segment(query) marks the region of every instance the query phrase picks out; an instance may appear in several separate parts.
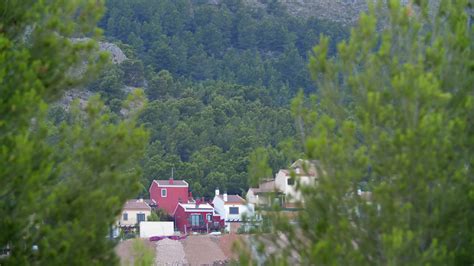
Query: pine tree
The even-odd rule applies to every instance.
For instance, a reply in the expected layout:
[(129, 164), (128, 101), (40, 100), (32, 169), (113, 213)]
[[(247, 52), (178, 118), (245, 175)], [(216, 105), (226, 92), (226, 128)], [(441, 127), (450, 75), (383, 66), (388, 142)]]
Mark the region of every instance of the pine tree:
[[(139, 170), (134, 163), (140, 156), (146, 142), (146, 132), (136, 127), (132, 116), (125, 121), (112, 123), (109, 116), (97, 99), (90, 102), (85, 110), (71, 113), (71, 120), (57, 128), (46, 119), (48, 103), (59, 98), (64, 90), (79, 84), (94, 73), (106, 58), (98, 52), (98, 44), (93, 40), (100, 35), (96, 25), (103, 11), (103, 1), (65, 1), (61, 0), (45, 1), (22, 0), (18, 1), (1, 1), (0, 6), (0, 117), (0, 217), (0, 248), (8, 248), (11, 254), (0, 257), (0, 265), (109, 265), (117, 261), (113, 252), (113, 244), (106, 237), (125, 200), (139, 191)], [(89, 37), (90, 41), (76, 38)]]
[(292, 108), (298, 120), (304, 141), (306, 159), (318, 161), (318, 182), (313, 186), (299, 187), (304, 196), (304, 208), (292, 224), (283, 213), (273, 217), (273, 234), (261, 236), (272, 239), (277, 251), (267, 256), (268, 261), (276, 264), (355, 265), (466, 265), (474, 263), (474, 173), (474, 115), (473, 30), (469, 21), (473, 3), (465, 0), (441, 1), (437, 9), (425, 1), (417, 1), (418, 5), (412, 9), (402, 6), (398, 0), (392, 0), (385, 6), (371, 6), (369, 13), (361, 15), (358, 26), (352, 30), (349, 40), (339, 43), (337, 57), (328, 58), (329, 39), (323, 37), (315, 48), (309, 68), (319, 90), (318, 94), (307, 99), (301, 94), (293, 101)]

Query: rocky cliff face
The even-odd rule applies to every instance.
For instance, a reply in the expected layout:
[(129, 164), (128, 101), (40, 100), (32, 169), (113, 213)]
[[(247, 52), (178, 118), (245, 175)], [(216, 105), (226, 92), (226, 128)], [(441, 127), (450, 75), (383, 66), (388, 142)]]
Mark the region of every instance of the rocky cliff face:
[[(88, 100), (94, 93), (86, 89), (82, 88), (75, 88), (65, 91), (63, 96), (56, 104), (67, 110), (68, 110), (73, 100), (78, 99), (81, 107), (82, 108), (86, 106)], [(109, 57), (113, 64), (120, 64), (127, 59), (126, 55), (123, 52), (116, 44), (107, 42), (99, 42), (99, 50), (104, 51), (109, 53)], [(85, 70), (83, 69), (78, 69), (74, 75), (82, 75)], [(77, 39), (73, 39), (74, 42), (87, 41), (87, 38), (79, 38)], [(128, 93), (132, 92), (136, 88), (130, 88), (130, 87), (126, 89)], [(84, 64), (84, 68), (86, 67)]]
[[(321, 19), (333, 21), (341, 23), (345, 25), (353, 25), (357, 22), (360, 13), (368, 10), (367, 1), (374, 2), (381, 1), (386, 2), (386, 0), (278, 0), (287, 10), (291, 15), (305, 17), (311, 17), (313, 16)], [(248, 5), (265, 8), (267, 0), (244, 0)], [(430, 0), (430, 6), (435, 7), (439, 2), (439, 0)], [(405, 6), (414, 0), (398, 0)]]
[(112, 63), (117, 64), (121, 64), (121, 63), (128, 58), (126, 56), (123, 52), (117, 45), (113, 43), (103, 42), (99, 42), (99, 46), (101, 51), (104, 51), (109, 52)]
[[(280, 3), (284, 5), (289, 13), (296, 16), (310, 17), (313, 16), (323, 19), (339, 22), (348, 25), (348, 24), (352, 25), (356, 22), (359, 13), (367, 10), (367, 5), (366, 0), (281, 0)], [(246, 0), (247, 3), (255, 5), (260, 5), (265, 1), (259, 0)]]

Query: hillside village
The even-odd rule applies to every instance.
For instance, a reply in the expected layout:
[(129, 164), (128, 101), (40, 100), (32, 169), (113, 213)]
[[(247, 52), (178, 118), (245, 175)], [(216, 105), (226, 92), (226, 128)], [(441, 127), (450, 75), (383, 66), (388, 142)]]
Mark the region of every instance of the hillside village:
[[(302, 197), (300, 192), (296, 190), (297, 183), (304, 185), (315, 184), (318, 176), (315, 165), (299, 159), (287, 169), (280, 169), (274, 179), (262, 181), (257, 187), (248, 189), (245, 200), (240, 195), (223, 193), (217, 187), (212, 200), (207, 200), (202, 197), (196, 197), (188, 190), (192, 189), (186, 181), (172, 178), (164, 180), (153, 180), (149, 190), (150, 199), (136, 199), (128, 200), (117, 223), (118, 228), (127, 232), (139, 232), (141, 228), (141, 222), (148, 222), (152, 212), (158, 212), (172, 218), (173, 227), (168, 230), (166, 234), (171, 235), (186, 235), (196, 233), (207, 233), (216, 232), (235, 233), (244, 231), (239, 229), (242, 225), (249, 226), (248, 222), (257, 216), (259, 211), (264, 210), (275, 203), (285, 211), (290, 212), (297, 211), (302, 205)], [(158, 236), (162, 229), (157, 225), (161, 222), (157, 222), (156, 233), (150, 232), (140, 232), (140, 236)]]
[[(286, 169), (279, 169), (274, 178), (262, 180), (256, 187), (249, 188), (244, 198), (240, 195), (222, 192), (216, 187), (214, 198), (197, 197), (191, 193), (192, 187), (184, 180), (177, 180), (172, 177), (168, 179), (153, 180), (148, 190), (150, 197), (146, 199), (132, 199), (127, 201), (116, 224), (113, 237), (123, 238), (138, 237), (156, 245), (157, 253), (167, 253), (174, 249), (183, 250), (172, 257), (158, 258), (159, 262), (177, 263), (194, 262), (227, 261), (235, 256), (228, 245), (221, 243), (230, 242), (228, 238), (247, 241), (248, 233), (253, 231), (262, 226), (262, 214), (276, 207), (281, 209), (282, 214), (291, 218), (305, 206), (300, 192), (296, 190), (297, 182), (301, 185), (307, 185), (317, 183), (318, 176), (315, 161), (297, 160)], [(211, 254), (207, 256), (201, 255), (201, 260), (195, 260), (191, 258), (202, 251), (198, 246), (212, 245), (214, 249), (221, 251), (220, 255)], [(152, 220), (153, 213), (160, 213), (160, 221)], [(211, 244), (213, 241), (219, 245)]]

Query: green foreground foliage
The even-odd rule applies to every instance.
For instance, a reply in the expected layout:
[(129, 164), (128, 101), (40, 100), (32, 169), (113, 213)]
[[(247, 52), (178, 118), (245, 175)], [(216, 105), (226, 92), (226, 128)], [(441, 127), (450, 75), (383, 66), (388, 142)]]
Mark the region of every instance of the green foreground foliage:
[(139, 178), (141, 174), (137, 162), (143, 153), (148, 134), (135, 124), (133, 114), (122, 121), (111, 121), (111, 117), (97, 98), (91, 100), (84, 109), (73, 106), (68, 120), (57, 126), (51, 125), (46, 118), (47, 103), (60, 97), (65, 89), (79, 84), (100, 66), (104, 57), (98, 53), (96, 42), (92, 41), (74, 42), (72, 38), (81, 37), (96, 38), (99, 34), (96, 24), (103, 11), (103, 3), (99, 1), (1, 1), (0, 6), (0, 119), (0, 217), (0, 248), (10, 248), (11, 254), (0, 259), (1, 265), (110, 265), (117, 262), (113, 249), (113, 243), (106, 237), (126, 199), (134, 196), (140, 189)]
[[(145, 244), (143, 239), (135, 239), (133, 240), (132, 241), (132, 249), (133, 265), (136, 266), (147, 266), (154, 265), (155, 251), (153, 247), (147, 246), (147, 244)], [(132, 265), (132, 263), (128, 262), (124, 263), (127, 265)]]
[[(328, 58), (328, 38), (323, 38), (315, 48), (310, 64), (310, 71), (320, 90), (318, 94), (307, 99), (302, 94), (294, 100), (292, 107), (302, 129), (306, 158), (319, 160), (319, 179), (317, 185), (300, 188), (304, 195), (304, 209), (299, 214), (295, 223), (290, 223), (284, 214), (273, 216), (273, 234), (261, 236), (271, 239), (278, 251), (269, 256), (264, 248), (269, 264), (285, 265), (290, 263), (332, 265), (471, 265), (474, 261), (474, 122), (474, 76), (472, 47), (474, 42), (472, 24), (472, 0), (440, 1), (439, 9), (428, 11), (426, 1), (417, 1), (420, 5), (411, 10), (400, 5), (398, 1), (388, 1), (388, 9), (384, 11), (378, 6), (361, 16), (359, 25), (352, 31), (349, 40), (338, 44), (338, 58)], [(372, 196), (367, 199), (358, 195), (358, 189), (370, 191)]]

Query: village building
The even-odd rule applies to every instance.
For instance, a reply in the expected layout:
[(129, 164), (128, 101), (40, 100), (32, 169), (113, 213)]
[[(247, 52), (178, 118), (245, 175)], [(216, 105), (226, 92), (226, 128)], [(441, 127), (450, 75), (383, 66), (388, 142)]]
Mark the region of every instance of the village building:
[(247, 201), (238, 195), (229, 195), (225, 193), (221, 195), (219, 189), (215, 189), (215, 196), (212, 203), (213, 203), (215, 210), (221, 217), (225, 223), (226, 229), (228, 231), (235, 232), (240, 225), (244, 218), (251, 216), (251, 211), (247, 205)]
[(233, 222), (242, 221), (243, 216), (247, 215), (249, 211), (247, 205), (246, 200), (238, 195), (229, 195), (225, 193), (221, 195), (218, 188), (215, 190), (215, 196), (213, 200), (213, 204), (216, 211), (226, 222)]
[(221, 217), (214, 212), (214, 207), (207, 203), (202, 202), (199, 198), (193, 203), (178, 203), (172, 215), (174, 216), (176, 228), (181, 232), (185, 234), (192, 232), (209, 232), (221, 229), (222, 224), (221, 221)]
[(153, 180), (153, 181), (149, 189), (150, 196), (150, 200), (156, 201), (157, 208), (162, 209), (168, 214), (172, 215), (178, 203), (188, 203), (189, 197), (188, 199), (189, 194), (188, 192), (189, 186), (187, 182), (183, 180), (175, 180), (171, 178), (167, 180)]
[(275, 180), (266, 180), (261, 183), (255, 188), (249, 188), (246, 194), (246, 200), (250, 206), (267, 206), (271, 205), (272, 201), (280, 195), (282, 194), (281, 191), (277, 190), (275, 183)]
[(134, 227), (142, 221), (147, 221), (147, 217), (151, 215), (151, 207), (142, 199), (134, 199), (132, 200), (128, 200), (125, 204), (122, 210), (118, 224), (119, 227)]
[(316, 183), (318, 178), (316, 167), (316, 162), (299, 159), (292, 164), (288, 169), (280, 169), (274, 179), (268, 179), (259, 184), (258, 187), (249, 188), (246, 194), (246, 198), (250, 208), (261, 207), (267, 207), (275, 203), (285, 209), (290, 209), (297, 208), (303, 200), (301, 193), (296, 188), (298, 182), (303, 185), (310, 185)]
[(298, 182), (302, 185), (310, 185), (316, 182), (318, 177), (315, 162), (311, 162), (306, 160), (299, 159), (292, 164), (289, 169), (282, 169), (276, 174), (275, 181), (275, 188), (282, 193), (285, 197), (285, 203), (291, 203), (302, 202), (303, 198), (300, 191), (299, 192), (296, 188)]

